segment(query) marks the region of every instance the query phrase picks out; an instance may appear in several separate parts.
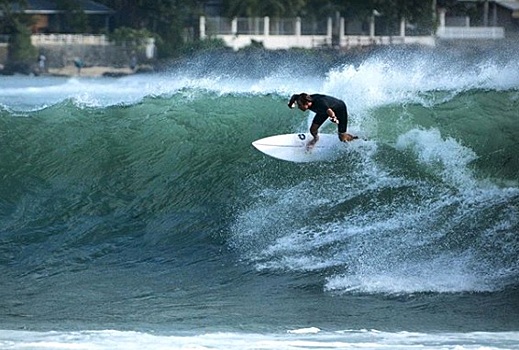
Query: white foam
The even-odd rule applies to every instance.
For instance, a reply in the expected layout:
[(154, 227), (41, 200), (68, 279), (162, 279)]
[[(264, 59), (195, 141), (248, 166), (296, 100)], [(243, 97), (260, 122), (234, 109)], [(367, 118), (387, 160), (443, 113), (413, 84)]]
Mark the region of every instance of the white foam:
[(301, 332), (273, 333), (268, 334), (227, 332), (199, 333), (163, 335), (129, 331), (104, 330), (98, 331), (56, 332), (39, 332), (0, 330), (0, 348), (5, 349), (58, 349), (85, 350), (124, 349), (128, 350), (149, 349), (159, 350), (166, 349), (224, 349), (229, 350), (272, 349), (414, 349), (418, 348), (426, 350), (447, 349), (510, 349), (519, 347), (519, 332), (428, 333), (408, 332), (386, 332), (374, 330), (344, 330), (323, 332), (316, 327), (310, 327)]
[(315, 327), (309, 327), (307, 328), (303, 328), (291, 330), (288, 330), (287, 333), (294, 334), (315, 334), (320, 332), (321, 331), (319, 328)]
[(472, 189), (476, 187), (477, 183), (471, 171), (468, 167), (469, 163), (476, 159), (477, 157), (474, 151), (462, 145), (451, 137), (443, 138), (438, 130), (433, 128), (429, 130), (415, 129), (409, 131), (399, 136), (397, 142), (396, 147), (402, 150), (407, 149), (411, 149), (417, 153), (418, 159), (422, 164), (428, 165), (433, 173), (437, 173), (442, 177), (444, 181), (458, 188)]
[(203, 71), (207, 70), (202, 59), (197, 65), (178, 68), (166, 73), (138, 75), (118, 79), (106, 78), (89, 79), (85, 78), (38, 78), (26, 79), (18, 77), (4, 77), (0, 91), (0, 103), (14, 109), (30, 109), (36, 106), (51, 105), (69, 99), (85, 99), (78, 96), (86, 93), (89, 97), (86, 102), (93, 101), (103, 106), (137, 103), (145, 96), (171, 95), (185, 88), (207, 90), (222, 94), (233, 93), (244, 93), (267, 94), (274, 93), (288, 95), (304, 91), (311, 93), (326, 93), (345, 99), (351, 111), (360, 114), (382, 105), (393, 103), (423, 102), (423, 93), (433, 91), (451, 91), (458, 92), (473, 89), (514, 89), (519, 87), (519, 63), (511, 57), (507, 60), (492, 58), (482, 58), (477, 62), (463, 65), (463, 69), (458, 69), (461, 62), (453, 62), (438, 55), (414, 54), (404, 58), (385, 54), (372, 56), (356, 66), (348, 64), (332, 69), (325, 75), (312, 74), (311, 67), (301, 75), (293, 74), (293, 67), (285, 66), (259, 77), (238, 77), (232, 72), (223, 73), (215, 71), (210, 74), (199, 74), (197, 70)]
[(491, 284), (483, 284), (484, 276), (478, 276), (470, 269), (472, 257), (445, 256), (430, 260), (396, 264), (392, 264), (390, 269), (383, 270), (361, 269), (354, 274), (331, 277), (327, 279), (325, 288), (330, 291), (367, 293), (408, 294), (427, 292), (448, 293), (471, 292), (476, 291), (480, 292), (493, 291), (495, 287)]
[[(507, 242), (492, 237), (497, 230), (511, 232), (518, 222), (513, 208), (499, 220), (478, 223), (480, 214), (513, 200), (517, 197), (519, 190), (514, 188), (502, 188), (476, 178), (470, 164), (476, 157), (474, 151), (451, 138), (444, 138), (437, 129), (414, 129), (402, 135), (397, 142), (397, 156), (416, 160), (421, 168), (427, 167), (425, 180), (418, 171), (416, 177), (394, 175), (378, 161), (376, 152), (362, 149), (355, 156), (355, 169), (346, 173), (335, 168), (314, 179), (309, 178), (293, 186), (259, 190), (258, 199), (236, 214), (236, 221), (232, 228), (233, 239), (243, 256), (253, 262), (258, 270), (321, 271), (326, 278), (325, 291), (406, 294), (426, 292), (445, 293), (496, 291), (501, 289), (516, 271), (512, 270), (503, 271), (492, 256), (486, 256), (486, 250), (478, 251), (471, 240), (463, 236), (472, 234), (472, 225), (489, 228), (477, 233), (479, 245), (486, 234), (497, 255), (500, 248), (505, 256), (514, 256), (514, 252), (506, 252)], [(365, 200), (372, 203), (358, 205)], [(384, 193), (379, 201), (380, 192)]]

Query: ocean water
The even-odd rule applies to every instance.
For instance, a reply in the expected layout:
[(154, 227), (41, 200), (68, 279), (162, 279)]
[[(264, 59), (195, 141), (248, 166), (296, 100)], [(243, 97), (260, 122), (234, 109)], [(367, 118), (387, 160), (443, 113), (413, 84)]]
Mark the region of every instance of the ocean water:
[[(382, 50), (359, 56), (325, 57), (284, 53), (205, 54), (180, 62), (160, 73), (116, 78), (0, 77), (0, 349), (515, 349), (519, 349), (519, 66), (517, 47), (476, 52), (454, 50)], [(328, 162), (297, 164), (271, 159), (252, 148), (251, 141), (271, 135), (306, 131), (313, 115), (286, 108), (289, 95), (301, 92), (329, 94), (346, 100), (350, 114), (350, 130), (367, 139), (348, 144), (339, 158)], [(325, 123), (322, 132), (335, 133), (335, 126)]]

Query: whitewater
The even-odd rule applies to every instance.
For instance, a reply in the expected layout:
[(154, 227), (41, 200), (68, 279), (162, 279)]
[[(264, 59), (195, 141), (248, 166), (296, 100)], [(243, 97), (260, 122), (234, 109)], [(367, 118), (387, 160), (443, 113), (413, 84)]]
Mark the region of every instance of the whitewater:
[[(435, 349), (519, 349), (519, 73), (518, 48), (511, 45), (478, 50), (446, 48), (381, 49), (359, 54), (248, 51), (207, 53), (180, 60), (161, 72), (116, 78), (0, 76), (0, 349), (342, 349), (346, 348)], [(367, 140), (349, 144), (337, 160), (297, 165), (267, 157), (250, 146), (253, 141), (274, 134), (306, 132), (313, 115), (286, 107), (292, 93), (325, 93), (345, 100), (350, 114), (349, 129)], [(321, 128), (323, 133), (336, 133), (335, 125), (328, 123)]]

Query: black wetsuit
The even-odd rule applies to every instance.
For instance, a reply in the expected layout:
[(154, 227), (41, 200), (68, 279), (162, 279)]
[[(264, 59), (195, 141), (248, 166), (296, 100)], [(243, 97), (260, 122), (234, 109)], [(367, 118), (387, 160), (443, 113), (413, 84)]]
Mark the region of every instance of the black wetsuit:
[(310, 110), (316, 113), (312, 123), (316, 124), (320, 126), (329, 118), (327, 111), (329, 108), (333, 110), (339, 122), (338, 127), (338, 133), (344, 133), (347, 131), (347, 127), (348, 117), (346, 104), (341, 100), (330, 96), (319, 94), (310, 95), (312, 99), (311, 107), (309, 107)]

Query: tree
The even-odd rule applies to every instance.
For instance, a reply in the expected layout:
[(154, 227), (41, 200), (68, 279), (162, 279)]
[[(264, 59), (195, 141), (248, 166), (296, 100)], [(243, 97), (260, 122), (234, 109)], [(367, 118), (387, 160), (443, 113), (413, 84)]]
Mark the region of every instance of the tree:
[(184, 44), (192, 40), (198, 40), (198, 18), (203, 12), (203, 5), (208, 0), (99, 0), (97, 1), (115, 9), (119, 12), (115, 18), (116, 26), (123, 26), (139, 30), (145, 29), (153, 33), (157, 40), (158, 53), (159, 57), (172, 57), (178, 55), (182, 52)]
[(32, 64), (36, 61), (36, 48), (32, 45), (31, 38), (31, 32), (29, 28), (31, 22), (30, 17), (22, 13), (26, 5), (24, 0), (16, 1), (0, 0), (0, 12), (2, 15), (2, 31), (9, 35), (7, 62), (5, 69), (8, 72), (15, 72), (30, 73)]
[[(222, 0), (223, 14), (228, 17), (294, 17), (299, 16), (319, 20), (340, 15), (348, 20), (355, 19), (366, 20), (376, 10), (383, 15), (377, 19), (377, 31), (392, 34), (399, 29), (400, 21), (403, 16), (409, 22), (416, 24), (425, 34), (433, 28), (432, 0)], [(114, 18), (116, 28), (122, 26), (138, 30), (146, 29), (152, 33), (157, 40), (158, 52), (159, 57), (170, 57), (182, 54), (184, 46), (195, 46), (198, 39), (198, 17), (203, 14), (204, 5), (211, 0), (96, 0), (118, 11)], [(446, 2), (451, 2), (456, 0), (440, 0)]]
[(421, 32), (426, 33), (430, 33), (430, 32), (434, 26), (433, 19), (432, 0), (374, 0), (374, 5), (379, 12), (381, 13), (387, 24), (389, 30), (396, 30), (393, 28), (398, 26), (401, 19), (405, 18), (408, 23), (413, 23), (418, 24), (421, 29)]
[(62, 14), (59, 15), (59, 27), (60, 25), (59, 31), (63, 32), (74, 33), (83, 33), (88, 31), (88, 20), (86, 15), (83, 9), (78, 1), (74, 0), (57, 0), (56, 3), (58, 9), (62, 11)]
[(291, 17), (299, 15), (306, 7), (307, 0), (223, 0), (224, 13), (229, 17), (261, 17), (265, 16), (278, 17)]

